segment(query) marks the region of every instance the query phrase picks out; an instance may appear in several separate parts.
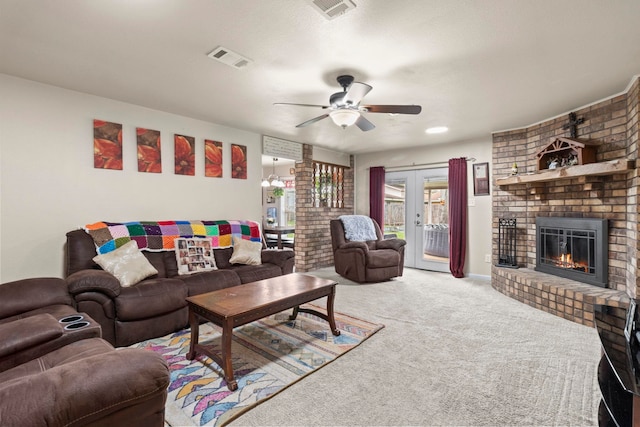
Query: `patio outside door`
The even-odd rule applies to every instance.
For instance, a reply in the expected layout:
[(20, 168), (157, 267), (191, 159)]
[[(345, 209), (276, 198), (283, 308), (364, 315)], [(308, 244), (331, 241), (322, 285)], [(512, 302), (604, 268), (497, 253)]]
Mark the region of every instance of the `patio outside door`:
[(405, 266), (410, 267), (443, 272), (449, 272), (448, 242), (448, 168), (442, 168), (407, 171), (389, 172), (385, 173), (385, 215), (384, 234), (395, 234), (408, 242), (405, 248)]

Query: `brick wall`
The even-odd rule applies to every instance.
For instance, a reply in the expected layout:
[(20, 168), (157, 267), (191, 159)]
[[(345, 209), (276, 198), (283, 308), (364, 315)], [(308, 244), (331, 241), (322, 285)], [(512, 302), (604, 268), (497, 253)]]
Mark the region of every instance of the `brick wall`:
[(344, 182), (344, 208), (314, 207), (312, 198), (313, 174), (313, 149), (311, 145), (303, 144), (303, 161), (296, 164), (296, 220), (295, 253), (296, 271), (301, 272), (311, 271), (319, 268), (333, 265), (333, 255), (329, 224), (329, 220), (345, 214), (354, 214), (354, 180), (353, 155), (351, 159), (351, 168), (345, 169)]
[[(608, 280), (611, 290), (621, 291), (630, 297), (636, 297), (640, 283), (638, 264), (638, 252), (640, 241), (638, 194), (640, 183), (636, 169), (629, 172), (604, 176), (590, 176), (546, 182), (497, 186), (494, 181), (492, 202), (493, 260), (497, 259), (498, 218), (517, 218), (517, 261), (520, 266), (533, 270), (536, 260), (535, 233), (535, 220), (537, 216), (600, 218), (609, 219), (609, 265)], [(620, 158), (635, 160), (638, 156), (638, 127), (640, 92), (637, 78), (632, 84), (628, 92), (577, 110), (577, 118), (584, 118), (584, 123), (578, 126), (576, 140), (597, 144), (596, 161), (601, 162)], [(493, 135), (493, 176), (498, 178), (510, 175), (513, 162), (517, 163), (519, 174), (536, 171), (536, 153), (558, 137), (569, 137), (569, 131), (562, 128), (569, 120), (566, 115), (522, 129), (501, 132)], [(498, 274), (499, 267), (493, 267), (494, 286), (505, 292), (505, 273)]]

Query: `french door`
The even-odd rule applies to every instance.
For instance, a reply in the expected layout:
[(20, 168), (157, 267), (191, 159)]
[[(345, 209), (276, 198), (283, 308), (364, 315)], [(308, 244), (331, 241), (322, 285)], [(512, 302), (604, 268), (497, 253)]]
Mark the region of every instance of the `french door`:
[(449, 237), (448, 220), (448, 168), (444, 168), (389, 172), (385, 173), (385, 215), (384, 234), (395, 234), (408, 242), (405, 248), (405, 266), (410, 267), (443, 272), (449, 272), (448, 241)]

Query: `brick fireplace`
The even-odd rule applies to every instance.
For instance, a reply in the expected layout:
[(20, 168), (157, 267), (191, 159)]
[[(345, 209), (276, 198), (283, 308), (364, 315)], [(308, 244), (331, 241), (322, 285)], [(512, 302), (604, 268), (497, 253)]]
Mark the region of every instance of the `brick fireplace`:
[[(593, 304), (606, 304), (625, 307), (629, 297), (636, 298), (640, 284), (640, 269), (638, 260), (640, 233), (638, 222), (640, 181), (634, 161), (638, 158), (640, 108), (639, 82), (636, 77), (624, 93), (576, 110), (574, 119), (585, 119), (577, 127), (575, 136), (570, 136), (569, 118), (566, 114), (526, 128), (494, 133), (492, 156), (493, 188), (493, 249), (492, 286), (507, 295), (537, 308), (585, 325), (593, 326)], [(543, 271), (536, 271), (537, 254), (536, 245), (536, 219), (547, 217), (605, 219), (608, 226), (606, 288), (552, 275)], [(546, 147), (557, 141), (564, 143), (566, 137), (571, 144), (583, 144), (595, 151), (595, 163), (588, 165), (574, 165), (574, 159), (562, 159), (562, 166), (554, 170), (546, 169), (552, 159), (542, 159)], [(498, 222), (503, 218), (514, 219), (517, 225), (515, 232), (517, 269), (496, 266), (498, 257)], [(514, 162), (519, 174), (511, 176)]]

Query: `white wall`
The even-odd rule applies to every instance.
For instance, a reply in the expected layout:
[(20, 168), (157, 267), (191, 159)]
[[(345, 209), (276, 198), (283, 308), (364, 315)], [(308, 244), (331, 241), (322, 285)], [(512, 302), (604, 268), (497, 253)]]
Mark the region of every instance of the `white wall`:
[[(462, 142), (448, 144), (432, 145), (417, 149), (407, 149), (358, 155), (356, 163), (356, 213), (369, 215), (369, 167), (380, 166), (391, 167), (439, 162), (444, 162), (444, 167), (449, 159), (458, 157), (475, 158), (475, 162), (468, 162), (468, 191), (470, 203), (476, 206), (468, 206), (468, 248), (465, 266), (465, 275), (473, 275), (490, 276), (490, 263), (485, 263), (485, 254), (491, 254), (491, 213), (492, 207), (491, 196), (473, 196), (473, 186), (472, 163), (488, 162), (491, 166), (492, 144), (491, 136), (487, 135), (487, 140)], [(490, 184), (492, 181), (492, 171), (490, 167)]]
[[(29, 277), (48, 276), (62, 277), (63, 268), (65, 233), (89, 223), (103, 220), (114, 221), (193, 219), (242, 219), (261, 220), (261, 135), (125, 103), (58, 88), (0, 74), (0, 283)], [(123, 124), (123, 171), (93, 169), (93, 118)], [(162, 174), (137, 173), (135, 127), (142, 127), (161, 131), (162, 149)], [(196, 176), (175, 176), (173, 161), (173, 133), (196, 137)], [(223, 178), (204, 178), (204, 138), (223, 141)], [(231, 179), (231, 143), (247, 145), (248, 180)]]

